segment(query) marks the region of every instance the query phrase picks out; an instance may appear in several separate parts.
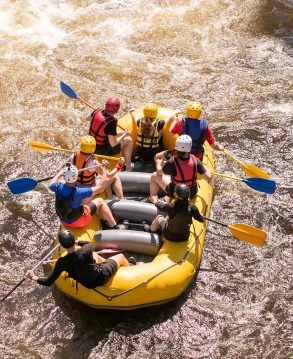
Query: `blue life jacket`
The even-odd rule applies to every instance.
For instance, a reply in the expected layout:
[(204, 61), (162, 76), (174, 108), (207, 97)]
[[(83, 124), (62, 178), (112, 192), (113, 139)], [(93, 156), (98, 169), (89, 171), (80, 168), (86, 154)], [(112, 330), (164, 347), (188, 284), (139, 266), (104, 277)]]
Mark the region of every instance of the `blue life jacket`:
[(181, 135), (185, 134), (190, 136), (192, 139), (192, 148), (191, 153), (194, 154), (200, 154), (204, 153), (204, 150), (203, 145), (205, 141), (205, 137), (208, 126), (208, 121), (202, 119), (200, 120), (193, 119), (184, 117), (182, 120), (183, 128)]

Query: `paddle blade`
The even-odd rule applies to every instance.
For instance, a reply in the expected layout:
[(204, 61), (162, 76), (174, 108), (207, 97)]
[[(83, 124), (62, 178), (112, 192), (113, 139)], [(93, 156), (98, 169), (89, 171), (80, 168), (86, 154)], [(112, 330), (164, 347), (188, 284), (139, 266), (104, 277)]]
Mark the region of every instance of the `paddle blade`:
[(242, 166), (245, 173), (248, 178), (258, 177), (261, 178), (268, 179), (271, 177), (267, 173), (256, 166), (251, 164), (243, 164)]
[(73, 89), (69, 86), (63, 82), (61, 80), (60, 85), (60, 87), (61, 91), (69, 97), (73, 99), (77, 99), (77, 95)]
[(51, 151), (54, 149), (53, 147), (46, 144), (34, 141), (30, 141), (28, 142), (31, 147), (35, 150), (42, 151), (46, 152)]
[(265, 239), (267, 235), (266, 232), (255, 227), (245, 224), (235, 224), (231, 225), (227, 225), (230, 230), (233, 236), (238, 239), (259, 247), (263, 246), (265, 242)]
[(31, 178), (24, 177), (19, 179), (9, 181), (6, 183), (11, 193), (16, 195), (24, 193), (34, 189), (37, 185), (38, 182), (35, 180)]
[(243, 182), (247, 184), (250, 187), (257, 191), (265, 193), (272, 194), (275, 192), (276, 188), (276, 183), (274, 180), (270, 180), (262, 178), (247, 178), (249, 179), (244, 179)]

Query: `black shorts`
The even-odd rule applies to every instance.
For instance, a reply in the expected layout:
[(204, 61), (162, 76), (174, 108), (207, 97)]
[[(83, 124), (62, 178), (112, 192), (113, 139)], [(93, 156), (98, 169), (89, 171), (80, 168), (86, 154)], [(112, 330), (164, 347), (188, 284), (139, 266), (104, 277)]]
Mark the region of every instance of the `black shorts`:
[[(172, 198), (176, 197), (174, 195), (175, 187), (176, 187), (174, 183), (172, 182), (166, 186), (166, 187), (165, 191), (167, 196), (171, 198)], [(195, 197), (196, 195), (198, 190), (197, 183), (195, 186), (191, 187), (190, 188), (190, 199), (196, 198)]]
[(90, 209), (90, 211), (91, 215), (95, 214), (97, 210), (97, 207), (95, 203), (94, 202), (90, 202), (88, 205), (88, 206)]
[(99, 285), (102, 285), (106, 283), (116, 272), (118, 268), (117, 265), (116, 261), (112, 259), (109, 259), (104, 262), (100, 264), (99, 265), (100, 272), (101, 276), (101, 281)]
[(105, 147), (100, 148), (96, 147), (95, 154), (110, 156), (116, 155), (120, 153), (121, 151), (121, 145), (120, 143), (116, 145), (113, 147), (109, 145), (111, 144), (107, 144), (107, 146)]

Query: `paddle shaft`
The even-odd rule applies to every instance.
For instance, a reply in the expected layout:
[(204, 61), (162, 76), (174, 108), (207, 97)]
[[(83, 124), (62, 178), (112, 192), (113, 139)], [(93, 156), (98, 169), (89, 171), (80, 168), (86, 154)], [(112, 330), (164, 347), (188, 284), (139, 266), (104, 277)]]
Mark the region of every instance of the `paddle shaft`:
[(213, 219), (208, 218), (202, 215), (203, 218), (207, 220), (223, 226), (226, 227), (228, 227), (228, 225), (221, 222), (217, 221)]
[[(44, 258), (33, 267), (32, 271), (34, 271), (48, 258), (53, 254), (55, 250), (59, 248), (60, 244), (59, 242)], [(24, 277), (1, 299), (0, 302), (2, 302), (12, 293), (25, 281), (26, 277)]]
[(224, 154), (228, 156), (229, 157), (242, 166), (245, 164), (238, 159), (233, 156), (228, 152), (225, 150), (224, 149)]
[(243, 179), (236, 177), (223, 174), (218, 173), (216, 172), (212, 172), (212, 175), (218, 176), (231, 179), (241, 181), (243, 181)]
[[(96, 168), (102, 166), (101, 164), (97, 164), (99, 165), (92, 166), (78, 170), (78, 172), (81, 172)], [(52, 179), (55, 176), (51, 176), (49, 177), (35, 181), (39, 183), (44, 181)]]

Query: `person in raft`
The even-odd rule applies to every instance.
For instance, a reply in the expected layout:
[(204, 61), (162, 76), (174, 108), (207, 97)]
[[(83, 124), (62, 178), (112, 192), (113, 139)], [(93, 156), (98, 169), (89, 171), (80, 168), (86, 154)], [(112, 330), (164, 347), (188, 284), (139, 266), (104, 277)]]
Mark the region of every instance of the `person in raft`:
[(186, 135), (182, 135), (177, 138), (175, 145), (176, 154), (172, 155), (174, 151), (164, 151), (155, 155), (156, 171), (152, 174), (150, 182), (150, 194), (149, 201), (154, 204), (157, 200), (157, 194), (160, 187), (164, 190), (169, 198), (174, 198), (174, 188), (180, 183), (185, 183), (190, 189), (191, 195), (191, 199), (195, 198), (198, 189), (197, 186), (197, 174), (199, 173), (203, 178), (209, 182), (211, 178), (211, 171), (205, 168), (200, 160), (190, 153), (192, 145), (192, 140), (190, 136)]
[[(224, 147), (216, 143), (210, 124), (205, 120), (200, 118), (202, 110), (202, 105), (198, 102), (188, 102), (186, 109), (186, 116), (183, 116), (182, 119), (178, 119), (170, 126), (169, 132), (174, 135), (176, 134), (181, 135), (186, 134), (192, 137), (192, 146), (191, 153), (201, 160), (203, 159), (204, 149), (203, 145), (206, 140), (214, 150), (224, 151)], [(169, 121), (174, 121), (181, 112), (180, 110), (175, 110), (175, 112), (170, 116)]]
[(85, 188), (78, 187), (76, 184), (78, 177), (78, 169), (74, 166), (68, 163), (65, 169), (58, 172), (48, 185), (48, 188), (55, 193), (55, 209), (61, 223), (65, 226), (71, 228), (81, 228), (86, 226), (91, 223), (92, 215), (96, 214), (108, 223), (108, 227), (116, 229), (120, 229), (115, 220), (106, 202), (101, 198), (97, 198), (93, 199), (86, 205), (83, 204), (83, 200), (90, 198), (104, 191), (107, 181), (107, 170), (101, 165), (102, 173), (100, 182), (97, 186)]
[(109, 161), (103, 160), (101, 165), (98, 160), (95, 158), (94, 153), (96, 146), (96, 142), (93, 136), (88, 135), (82, 137), (80, 144), (80, 150), (71, 155), (68, 161), (75, 166), (80, 170), (85, 168), (92, 167), (85, 171), (79, 171), (79, 172), (76, 184), (79, 187), (91, 187), (97, 185), (99, 182), (103, 171), (101, 168), (102, 165), (107, 169), (107, 180), (105, 186), (105, 191), (107, 198), (111, 199), (113, 198), (112, 191), (115, 195), (118, 199), (123, 199), (123, 193), (122, 184), (120, 179), (118, 173), (122, 168), (124, 164), (124, 159), (122, 158), (119, 159), (117, 164), (111, 172), (108, 171), (109, 165)]
[(63, 271), (68, 273), (68, 277), (72, 278), (87, 288), (94, 288), (102, 285), (108, 282), (110, 278), (114, 275), (120, 266), (129, 266), (129, 263), (123, 254), (118, 254), (106, 260), (95, 252), (96, 246), (95, 242), (89, 243), (78, 249), (75, 248), (75, 240), (74, 236), (70, 230), (64, 229), (59, 232), (58, 238), (61, 245), (63, 247), (67, 250), (67, 254), (65, 256), (58, 259), (53, 270), (48, 277), (39, 277), (31, 270), (26, 271), (26, 277), (44, 286), (50, 286), (56, 281)]
[(195, 205), (189, 204), (190, 192), (190, 188), (185, 184), (182, 183), (177, 185), (174, 192), (175, 196), (175, 201), (172, 203), (167, 203), (163, 201), (157, 201), (155, 204), (158, 209), (162, 211), (167, 213), (167, 216), (159, 215), (155, 218), (150, 227), (150, 232), (155, 232), (160, 229), (163, 237), (171, 241), (180, 242), (188, 240), (190, 232), (190, 227), (193, 218), (199, 222), (203, 222), (204, 220), (198, 209)]
[(146, 162), (153, 161), (156, 154), (162, 150), (161, 146), (162, 134), (162, 130), (165, 124), (165, 120), (158, 120), (158, 106), (153, 103), (149, 103), (144, 106), (143, 111), (144, 117), (139, 119), (137, 117), (134, 109), (130, 109), (130, 113), (133, 121), (137, 124), (137, 150), (136, 154), (141, 160)]
[(129, 130), (117, 133), (117, 120), (114, 116), (119, 110), (121, 104), (119, 98), (107, 98), (105, 105), (105, 109), (102, 110), (98, 109), (92, 112), (92, 113), (87, 119), (91, 121), (90, 123), (89, 134), (95, 138), (96, 142), (96, 146), (95, 153), (97, 154), (111, 156), (116, 155), (122, 152), (125, 160), (126, 171), (131, 171), (133, 167), (131, 160), (133, 144)]

